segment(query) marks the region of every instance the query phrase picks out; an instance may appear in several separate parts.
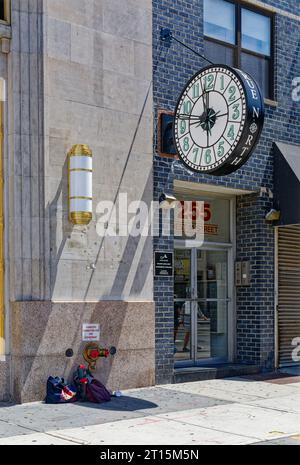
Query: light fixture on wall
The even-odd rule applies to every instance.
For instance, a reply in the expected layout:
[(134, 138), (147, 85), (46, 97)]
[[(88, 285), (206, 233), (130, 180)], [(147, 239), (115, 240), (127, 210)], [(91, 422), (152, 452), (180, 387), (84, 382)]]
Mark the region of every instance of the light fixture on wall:
[(69, 195), (69, 221), (76, 225), (88, 225), (92, 219), (92, 152), (87, 145), (77, 144), (72, 147), (68, 154)]
[(176, 206), (177, 199), (176, 198), (173, 194), (167, 193), (162, 193), (159, 199), (159, 205), (161, 209), (174, 209)]
[(272, 209), (266, 214), (265, 218), (266, 220), (271, 222), (274, 221), (279, 221), (281, 216), (281, 212), (280, 211), (275, 209)]

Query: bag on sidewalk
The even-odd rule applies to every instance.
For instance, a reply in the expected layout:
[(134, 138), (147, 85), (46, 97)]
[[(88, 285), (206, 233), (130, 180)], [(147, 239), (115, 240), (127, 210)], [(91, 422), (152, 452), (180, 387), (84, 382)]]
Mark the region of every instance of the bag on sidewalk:
[(48, 404), (54, 404), (74, 402), (76, 401), (76, 389), (72, 386), (66, 384), (63, 378), (55, 377), (50, 376), (47, 381), (47, 393), (45, 401)]
[(73, 380), (77, 390), (77, 395), (78, 399), (82, 401), (86, 401), (87, 400), (86, 391), (86, 387), (87, 385), (90, 381), (92, 377), (89, 371), (85, 366), (86, 365), (79, 365), (74, 373), (73, 378)]
[(107, 402), (111, 400), (111, 394), (101, 382), (95, 379), (94, 378), (91, 382), (86, 385), (86, 396), (88, 401), (94, 403), (100, 403)]

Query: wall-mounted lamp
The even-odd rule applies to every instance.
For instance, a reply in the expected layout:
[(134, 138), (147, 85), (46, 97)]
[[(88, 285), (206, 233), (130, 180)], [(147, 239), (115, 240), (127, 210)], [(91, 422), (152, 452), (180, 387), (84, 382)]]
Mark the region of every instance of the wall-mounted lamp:
[(176, 206), (177, 199), (176, 198), (173, 194), (166, 193), (162, 193), (159, 199), (159, 205), (161, 209), (174, 209)]
[(272, 209), (266, 214), (265, 219), (268, 221), (279, 221), (281, 216), (281, 212), (278, 210)]
[(73, 224), (80, 225), (88, 225), (92, 219), (92, 152), (87, 145), (78, 144), (73, 146), (68, 155), (69, 185), (69, 219)]

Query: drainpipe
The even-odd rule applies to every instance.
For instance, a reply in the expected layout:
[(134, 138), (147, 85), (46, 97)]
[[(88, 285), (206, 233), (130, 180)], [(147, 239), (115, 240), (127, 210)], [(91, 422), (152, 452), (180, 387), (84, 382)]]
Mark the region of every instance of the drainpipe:
[(5, 355), (5, 319), (4, 296), (4, 225), (3, 202), (4, 181), (3, 174), (3, 104), (1, 101), (0, 106), (0, 355)]

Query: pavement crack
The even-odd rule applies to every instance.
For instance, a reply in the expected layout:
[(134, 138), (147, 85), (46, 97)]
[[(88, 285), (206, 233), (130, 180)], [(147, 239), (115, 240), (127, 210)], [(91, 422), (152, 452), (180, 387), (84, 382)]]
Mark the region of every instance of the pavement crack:
[(88, 445), (89, 443), (90, 442), (86, 441), (63, 435), (62, 435), (58, 433), (44, 432), (43, 434), (54, 438), (59, 439), (65, 440), (71, 442), (75, 444), (82, 445)]
[[(45, 431), (31, 427), (25, 426), (16, 422), (17, 423), (12, 423), (12, 422), (8, 420), (0, 419), (0, 422), (14, 427), (18, 427), (22, 429), (26, 430), (29, 432), (28, 434), (24, 434), (24, 436), (29, 435), (29, 433), (33, 433), (42, 434), (59, 439), (64, 439), (78, 444), (83, 445), (87, 444), (87, 442), (74, 439), (73, 438), (63, 437), (63, 435), (53, 433)], [(13, 437), (15, 436), (11, 436), (9, 437)]]
[(221, 433), (239, 437), (242, 437), (246, 439), (252, 439), (256, 441), (261, 441), (261, 438), (256, 437), (254, 436), (250, 436), (239, 433), (232, 432), (206, 426), (198, 425), (188, 421), (182, 420), (178, 420), (170, 418), (167, 418), (168, 421), (170, 421), (196, 427), (204, 430), (208, 430)]

